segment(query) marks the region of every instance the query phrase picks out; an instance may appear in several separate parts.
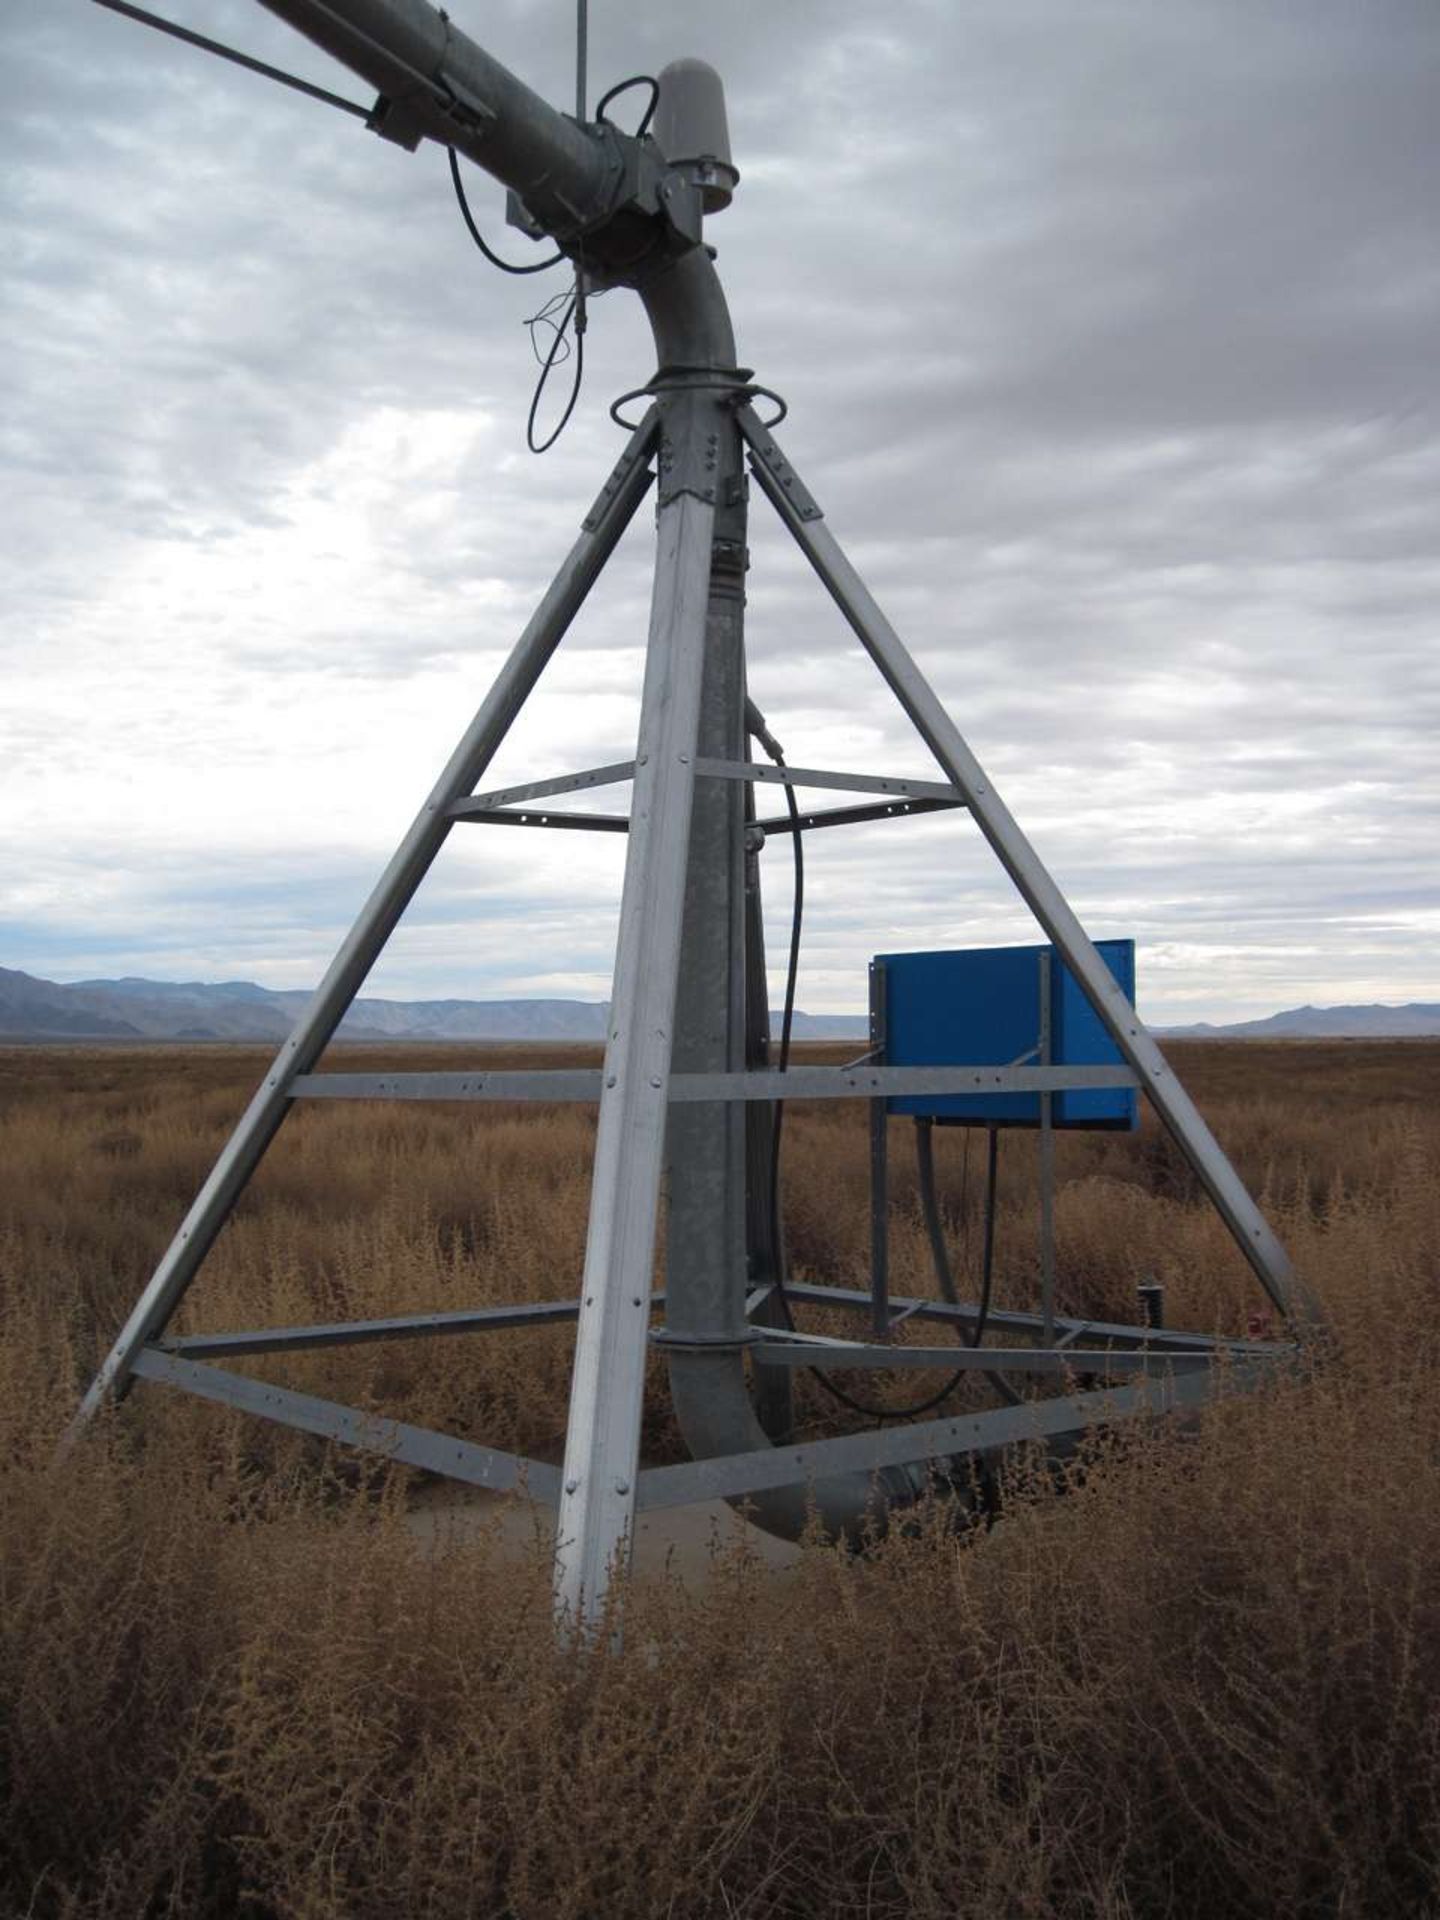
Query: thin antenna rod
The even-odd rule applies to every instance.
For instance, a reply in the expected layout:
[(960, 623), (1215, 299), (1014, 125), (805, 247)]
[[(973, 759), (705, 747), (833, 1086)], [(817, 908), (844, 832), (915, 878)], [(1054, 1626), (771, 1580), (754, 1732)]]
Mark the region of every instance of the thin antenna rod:
[[(576, 41), (576, 120), (582, 127), (586, 121), (587, 67), (588, 49), (588, 0), (577, 0)], [(577, 257), (573, 309), (577, 356), (576, 378), (571, 401), (571, 408), (578, 396), (583, 360), (583, 342), (588, 323), (583, 249)], [(571, 410), (567, 409), (555, 434), (545, 444), (550, 445), (568, 420)]]
[(354, 102), (184, 27), (148, 12), (124, 0), (94, 0), (95, 4), (141, 23), (315, 99), (363, 119), (370, 119), (372, 109)]

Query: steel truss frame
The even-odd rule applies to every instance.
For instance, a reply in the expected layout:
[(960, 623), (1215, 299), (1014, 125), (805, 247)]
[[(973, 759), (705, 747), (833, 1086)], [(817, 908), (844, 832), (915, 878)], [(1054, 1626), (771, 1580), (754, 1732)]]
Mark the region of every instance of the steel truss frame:
[[(1090, 1323), (1053, 1316), (996, 1311), (988, 1318), (1004, 1349), (891, 1345), (894, 1329), (909, 1318), (973, 1332), (977, 1310), (940, 1301), (885, 1300), (884, 1324), (866, 1341), (799, 1335), (776, 1323), (774, 1286), (754, 1287), (743, 1313), (718, 1329), (651, 1325), (666, 1297), (651, 1286), (667, 1132), (691, 1113), (690, 1168), (727, 1164), (721, 1212), (735, 1204), (735, 1119), (756, 1102), (971, 1090), (1052, 1092), (1078, 1086), (1138, 1085), (1152, 1101), (1295, 1339), (1319, 1318), (1267, 1224), (957, 730), (864, 587), (735, 376), (664, 383), (610, 475), (568, 556), (290, 1037), (282, 1047), (84, 1398), (71, 1437), (138, 1377), (472, 1484), (522, 1492), (557, 1507), (557, 1601), (578, 1621), (594, 1621), (628, 1546), (636, 1511), (721, 1496), (737, 1501), (792, 1487), (911, 1470), (910, 1484), (1028, 1443), (1048, 1445), (1099, 1424), (1200, 1405), (1219, 1388), (1250, 1386), (1293, 1356), (1296, 1343), (1223, 1341), (1164, 1329)], [(748, 832), (785, 833), (949, 808), (968, 811), (1114, 1038), (1123, 1066), (1075, 1069), (1046, 1063), (897, 1069), (877, 1061), (776, 1072), (735, 1057), (733, 1037), (695, 1066), (687, 1037), (696, 1016), (681, 964), (692, 893), (718, 876), (697, 866), (702, 790), (744, 792)], [(598, 1122), (586, 1256), (577, 1299), (324, 1325), (174, 1336), (169, 1326), (209, 1249), (295, 1100), (313, 1098), (597, 1101)], [(594, 1072), (318, 1073), (318, 1060), (451, 828), (464, 822), (624, 832), (628, 842), (604, 1067)], [(713, 659), (728, 631), (733, 689), (744, 690), (738, 616), (716, 600), (737, 600), (736, 525), (743, 551), (743, 497), (722, 476), (739, 473), (742, 443), (753, 475), (938, 763), (942, 781), (765, 765), (706, 745)], [(1060, 1382), (1062, 1393), (1014, 1407), (795, 1445), (707, 1449), (715, 1456), (641, 1472), (638, 1455), (645, 1358), (653, 1339), (682, 1361), (750, 1352), (760, 1380), (787, 1376), (796, 1367), (983, 1367)], [(563, 1469), (263, 1383), (216, 1364), (228, 1358), (380, 1340), (426, 1338), (574, 1320), (578, 1327)], [(632, 761), (480, 793), (479, 781), (658, 472), (657, 553), (637, 748)], [(749, 797), (767, 783), (881, 796), (851, 805), (756, 822)], [(634, 788), (629, 815), (584, 815), (533, 804), (626, 781)], [(866, 1315), (874, 1303), (865, 1292), (790, 1283), (788, 1299)], [(715, 994), (744, 999), (733, 941), (715, 963)]]

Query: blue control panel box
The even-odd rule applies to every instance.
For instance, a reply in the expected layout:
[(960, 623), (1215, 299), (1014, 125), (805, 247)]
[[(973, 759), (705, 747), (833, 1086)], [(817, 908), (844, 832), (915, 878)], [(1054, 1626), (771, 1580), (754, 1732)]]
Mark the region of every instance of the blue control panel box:
[[(1123, 1065), (1121, 1055), (1066, 966), (1050, 946), (1017, 947), (879, 955), (874, 963), (881, 972), (885, 1064), (897, 1066), (1006, 1065), (1035, 1049), (1039, 1038), (1041, 966), (1050, 980), (1052, 1061), (1067, 1065)], [(961, 1094), (950, 1096), (896, 1096), (886, 1102), (890, 1113), (926, 1116), (952, 1124), (1039, 1126), (1039, 1094)], [(1134, 1087), (1060, 1091), (1052, 1100), (1052, 1122), (1056, 1127), (1125, 1130), (1138, 1126), (1138, 1092)], [(1097, 950), (1133, 1005), (1135, 993), (1134, 940), (1098, 941)]]

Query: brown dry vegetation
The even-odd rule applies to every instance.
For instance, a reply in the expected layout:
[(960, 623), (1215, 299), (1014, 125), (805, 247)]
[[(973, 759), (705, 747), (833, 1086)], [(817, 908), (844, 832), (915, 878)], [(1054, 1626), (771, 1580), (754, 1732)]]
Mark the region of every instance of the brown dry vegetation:
[[(258, 1075), (262, 1057), (236, 1050), (16, 1050), (0, 1056), (0, 1793), (0, 1912), (15, 1916), (252, 1915), (586, 1920), (587, 1916), (1402, 1916), (1440, 1913), (1440, 1181), (1440, 1046), (1419, 1043), (1176, 1046), (1181, 1073), (1334, 1317), (1336, 1347), (1301, 1378), (1220, 1407), (1191, 1439), (1160, 1428), (1108, 1445), (1064, 1495), (1037, 1484), (988, 1535), (960, 1541), (939, 1512), (856, 1559), (815, 1544), (782, 1580), (734, 1548), (703, 1584), (650, 1583), (630, 1593), (621, 1655), (558, 1647), (549, 1629), (548, 1568), (482, 1537), (421, 1547), (407, 1521), (407, 1476), (364, 1473), (309, 1441), (143, 1387), (62, 1472), (49, 1465), (58, 1430)], [(576, 1110), (311, 1107), (290, 1121), (186, 1306), (190, 1327), (353, 1316), (572, 1292), (582, 1246), (591, 1121)], [(1163, 1135), (1063, 1139), (1057, 1219), (1063, 1304), (1130, 1319), (1137, 1278), (1158, 1274), (1177, 1323), (1239, 1332), (1258, 1297)], [(569, 1337), (547, 1330), (273, 1359), (257, 1372), (500, 1443), (553, 1452), (563, 1432)], [(787, 1151), (789, 1238), (801, 1271), (859, 1282), (866, 1198), (864, 1116), (838, 1104), (795, 1111)], [(999, 1270), (1003, 1298), (1031, 1305), (1034, 1179), (1027, 1142), (1003, 1160)], [(896, 1289), (927, 1287), (909, 1172), (896, 1166)], [(960, 1140), (941, 1140), (943, 1198), (961, 1240)], [(675, 1449), (658, 1376), (646, 1433), (653, 1454)]]

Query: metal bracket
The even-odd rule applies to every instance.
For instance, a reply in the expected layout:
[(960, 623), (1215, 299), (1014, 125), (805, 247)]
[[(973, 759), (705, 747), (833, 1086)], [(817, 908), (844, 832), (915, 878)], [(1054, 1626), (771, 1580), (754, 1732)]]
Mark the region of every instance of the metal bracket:
[(740, 417), (749, 447), (751, 463), (765, 471), (801, 522), (814, 522), (823, 518), (822, 510), (781, 452), (775, 441), (762, 427), (752, 407), (741, 409)]
[(409, 152), (416, 151), (427, 130), (425, 122), (401, 101), (383, 93), (378, 95), (365, 122), (366, 129)]
[[(431, 113), (440, 113), (464, 132), (467, 149), (490, 138), (498, 124), (498, 114), (476, 95), (461, 86), (452, 77), (440, 84), (438, 93), (421, 96)], [(411, 152), (432, 129), (428, 116), (417, 112), (405, 95), (380, 93), (365, 123), (369, 130)], [(446, 25), (447, 50), (451, 26), (445, 14), (440, 14)]]
[(687, 246), (699, 246), (703, 236), (703, 205), (699, 181), (687, 179), (678, 169), (671, 168), (658, 189), (660, 210), (677, 237)]
[(713, 506), (718, 498), (720, 459), (720, 427), (715, 411), (689, 406), (666, 406), (660, 430), (658, 464), (658, 505), (661, 509), (686, 493)]

